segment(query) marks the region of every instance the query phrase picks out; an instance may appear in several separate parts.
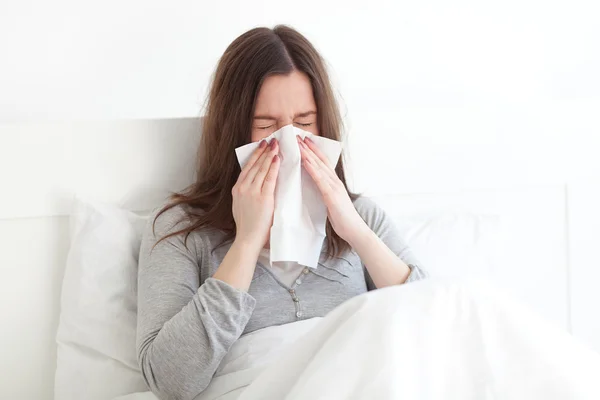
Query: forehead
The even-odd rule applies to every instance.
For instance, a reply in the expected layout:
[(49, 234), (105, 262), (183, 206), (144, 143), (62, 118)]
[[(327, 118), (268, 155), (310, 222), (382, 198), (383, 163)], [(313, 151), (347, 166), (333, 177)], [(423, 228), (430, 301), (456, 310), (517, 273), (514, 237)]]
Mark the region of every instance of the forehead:
[(294, 71), (287, 75), (274, 75), (266, 78), (261, 87), (256, 101), (255, 114), (267, 114), (281, 117), (290, 114), (312, 110), (316, 110), (316, 105), (310, 80), (306, 74), (298, 71)]

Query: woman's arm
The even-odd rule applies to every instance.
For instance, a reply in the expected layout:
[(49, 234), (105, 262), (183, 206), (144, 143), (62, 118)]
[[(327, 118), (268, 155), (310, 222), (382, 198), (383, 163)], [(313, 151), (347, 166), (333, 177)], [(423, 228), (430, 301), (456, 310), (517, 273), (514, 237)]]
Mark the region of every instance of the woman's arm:
[(268, 238), (273, 219), (274, 205), (274, 194), (280, 163), (278, 155), (279, 147), (277, 140), (273, 139), (269, 145), (266, 141), (262, 141), (240, 173), (238, 180), (232, 189), (232, 212), (236, 225), (236, 237), (232, 247), (215, 273), (212, 277), (222, 280), (239, 289), (247, 291), (251, 281), (259, 254)]
[(320, 191), (327, 207), (329, 219), (335, 231), (355, 249), (366, 267), (368, 288), (374, 289), (424, 278), (426, 274), (416, 266), (417, 262), (408, 248), (401, 239), (391, 221), (385, 214), (383, 210), (367, 199), (362, 198), (353, 203), (349, 196), (345, 187), (326, 158), (308, 137), (303, 140), (298, 136), (299, 144), (304, 168), (312, 177)]
[(388, 248), (388, 247), (371, 229), (365, 229), (365, 231), (356, 237), (350, 245), (355, 249), (366, 268), (376, 288), (380, 288), (404, 283), (407, 279), (411, 272), (409, 266)]
[(420, 268), (420, 263), (400, 235), (398, 230), (393, 222), (381, 207), (368, 198), (360, 197), (354, 202), (355, 208), (364, 221), (361, 229), (357, 229), (355, 235), (351, 236), (350, 243), (359, 255), (366, 269), (367, 281), (370, 290), (377, 288), (419, 280), (427, 277), (426, 272)]
[[(171, 209), (160, 216), (156, 223), (156, 236), (152, 232), (152, 217), (147, 226), (141, 246), (138, 277), (138, 316), (137, 345), (138, 359), (145, 381), (153, 392), (161, 399), (192, 399), (206, 388), (222, 359), (242, 333), (254, 309), (255, 299), (247, 293), (221, 280), (209, 278), (200, 286), (199, 263), (203, 249), (196, 249), (192, 240), (188, 240), (188, 250), (185, 246), (181, 235), (163, 240), (152, 249), (157, 240), (172, 231), (171, 227), (180, 218), (183, 211)], [(227, 260), (233, 262), (242, 257), (234, 249)]]
[(236, 238), (214, 275), (202, 283), (199, 272), (202, 252), (210, 252), (212, 248), (186, 248), (183, 235), (172, 236), (154, 245), (158, 239), (178, 230), (175, 226), (185, 215), (184, 210), (172, 208), (161, 215), (156, 221), (155, 232), (152, 231), (153, 216), (147, 225), (140, 251), (138, 279), (138, 325), (137, 338), (138, 360), (148, 387), (162, 399), (193, 399), (207, 387), (222, 359), (242, 333), (252, 314), (256, 300), (246, 292), (251, 282), (259, 252), (267, 239), (273, 215), (275, 187), (280, 161), (276, 155), (280, 149), (274, 139), (268, 147), (265, 141), (258, 147), (242, 171), (232, 191), (233, 201), (232, 211), (236, 225)]

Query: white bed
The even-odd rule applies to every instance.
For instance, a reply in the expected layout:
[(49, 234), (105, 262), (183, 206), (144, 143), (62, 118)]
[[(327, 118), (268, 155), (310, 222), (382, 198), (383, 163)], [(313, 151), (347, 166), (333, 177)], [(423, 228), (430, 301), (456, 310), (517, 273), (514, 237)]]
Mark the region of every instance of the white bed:
[[(178, 190), (191, 181), (199, 129), (197, 119), (100, 122), (7, 124), (0, 126), (0, 137), (10, 137), (15, 146), (0, 147), (0, 168), (2, 172), (3, 194), (0, 199), (0, 264), (3, 278), (0, 282), (0, 318), (6, 328), (0, 332), (0, 399), (52, 399), (56, 358), (55, 336), (59, 312), (60, 290), (69, 242), (69, 214), (75, 194), (96, 201), (117, 204), (129, 210), (142, 211), (156, 206), (170, 190)], [(377, 185), (366, 188), (402, 225), (421, 259), (438, 274), (468, 273), (486, 275), (529, 304), (552, 323), (568, 330), (599, 351), (600, 323), (596, 305), (600, 303), (600, 293), (592, 282), (600, 280), (594, 237), (600, 237), (600, 212), (596, 207), (599, 190), (594, 181), (565, 182), (548, 180), (519, 183), (515, 185), (491, 181), (484, 186), (467, 178), (441, 184), (430, 171), (452, 168), (444, 159), (433, 165), (422, 138), (407, 136), (398, 140), (412, 159), (419, 159), (419, 153), (430, 163), (426, 169), (410, 167), (410, 182), (420, 182), (419, 188), (407, 183), (400, 175), (385, 189)], [(452, 260), (453, 265), (460, 264), (460, 269), (437, 268), (445, 254), (461, 256), (462, 249), (475, 248), (468, 239), (475, 226), (490, 229), (482, 243), (478, 242), (476, 248), (488, 250), (474, 254), (463, 254), (467, 262)], [(479, 161), (495, 149), (487, 143), (473, 143), (471, 150), (461, 155), (461, 165)], [(452, 246), (429, 252), (427, 242), (440, 243), (440, 238), (426, 236), (431, 232), (442, 232), (459, 229)], [(362, 176), (377, 175), (378, 164), (361, 169)], [(358, 148), (352, 148), (353, 158), (361, 158)], [(426, 221), (435, 221), (434, 230)], [(486, 221), (469, 225), (466, 221)]]

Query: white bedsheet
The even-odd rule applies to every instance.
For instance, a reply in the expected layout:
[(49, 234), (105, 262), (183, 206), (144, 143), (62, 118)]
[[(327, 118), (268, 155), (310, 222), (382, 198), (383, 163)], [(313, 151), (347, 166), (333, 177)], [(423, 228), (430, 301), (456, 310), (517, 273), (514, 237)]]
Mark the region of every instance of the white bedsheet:
[[(492, 399), (529, 400), (600, 399), (600, 355), (585, 347), (568, 334), (547, 323), (521, 304), (481, 281), (434, 281), (428, 280), (376, 291), (354, 298), (340, 306), (321, 321), (309, 321), (300, 329), (289, 330), (290, 326), (268, 328), (238, 343), (242, 346), (233, 351), (252, 362), (244, 363), (243, 358), (235, 357), (223, 365), (208, 389), (197, 398), (202, 400), (361, 399)], [(131, 395), (120, 400), (145, 400), (154, 398)], [(291, 335), (283, 340), (280, 335)]]

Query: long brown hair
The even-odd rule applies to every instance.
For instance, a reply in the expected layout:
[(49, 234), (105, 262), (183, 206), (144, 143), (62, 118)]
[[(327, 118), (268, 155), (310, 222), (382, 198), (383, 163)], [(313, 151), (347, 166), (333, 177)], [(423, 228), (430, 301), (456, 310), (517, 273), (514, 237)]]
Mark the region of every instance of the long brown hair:
[[(222, 56), (215, 71), (203, 120), (196, 182), (181, 192), (170, 195), (170, 202), (157, 214), (156, 218), (169, 209), (178, 205), (184, 205), (190, 222), (185, 228), (169, 234), (161, 239), (185, 233), (185, 242), (192, 231), (203, 228), (213, 228), (225, 232), (224, 242), (232, 240), (237, 232), (232, 213), (232, 189), (241, 171), (233, 149), (251, 142), (251, 131), (256, 99), (262, 84), (267, 77), (274, 75), (286, 75), (295, 70), (305, 73), (310, 79), (317, 108), (318, 127), (322, 136), (341, 141), (342, 122), (339, 110), (322, 57), (305, 37), (291, 27), (279, 25), (274, 28), (255, 28), (241, 35), (230, 44)], [(326, 227), (328, 255), (337, 255), (350, 247), (334, 230), (328, 220)], [(342, 156), (334, 170), (347, 189)], [(349, 192), (352, 198), (357, 197)]]

